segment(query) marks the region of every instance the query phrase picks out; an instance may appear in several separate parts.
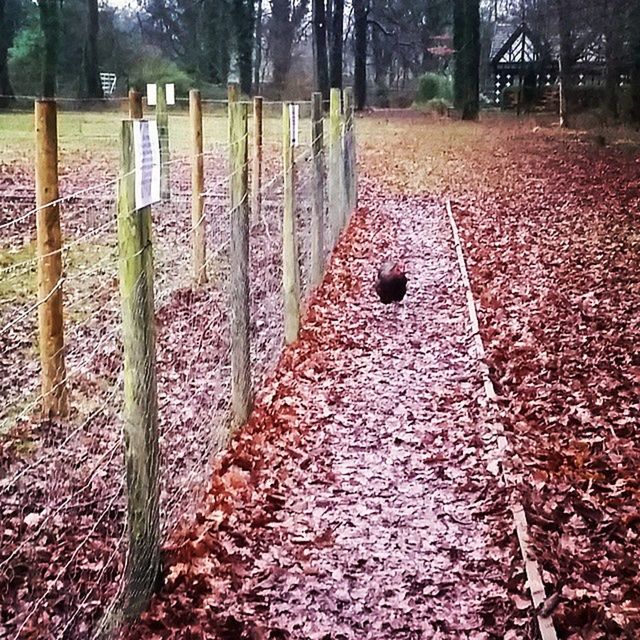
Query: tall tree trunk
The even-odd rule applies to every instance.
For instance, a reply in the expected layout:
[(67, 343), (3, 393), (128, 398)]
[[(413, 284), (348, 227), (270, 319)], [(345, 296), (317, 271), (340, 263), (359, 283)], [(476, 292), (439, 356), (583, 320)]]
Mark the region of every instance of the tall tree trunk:
[(5, 0), (0, 0), (0, 107), (5, 107), (11, 102), (14, 92), (10, 80), (8, 66), (8, 50), (11, 44), (11, 38), (10, 31), (5, 13)]
[(322, 95), (323, 101), (328, 101), (330, 91), (328, 65), (327, 42), (327, 23), (325, 7), (325, 0), (312, 0), (313, 41), (315, 80), (316, 91), (319, 91)]
[(231, 8), (226, 0), (204, 0), (202, 6), (201, 21), (202, 33), (201, 37), (202, 45), (202, 71), (205, 78), (213, 84), (226, 84), (228, 79), (230, 64), (230, 50), (231, 46), (230, 37), (231, 26), (229, 20)]
[(630, 28), (631, 68), (631, 87), (632, 107), (631, 114), (633, 122), (640, 127), (640, 3), (636, 2), (631, 10), (630, 20), (631, 30)]
[(333, 5), (333, 9), (331, 33), (330, 66), (330, 83), (332, 88), (338, 88), (342, 89), (343, 83), (343, 30), (344, 8), (344, 0), (334, 0)]
[(368, 11), (367, 0), (353, 0), (354, 20), (354, 37), (355, 41), (354, 62), (354, 90), (355, 108), (360, 111), (366, 106), (367, 90), (367, 80), (366, 73), (367, 53)]
[(55, 97), (56, 89), (57, 69), (60, 27), (58, 0), (38, 0), (38, 4), (40, 12), (40, 23), (44, 38), (44, 48), (42, 64), (42, 95), (46, 98), (50, 98)]
[(98, 0), (87, 0), (88, 15), (87, 24), (87, 35), (84, 52), (84, 76), (86, 97), (93, 98), (103, 98), (103, 92), (99, 73), (99, 59), (98, 46), (99, 24), (99, 15)]
[(556, 0), (557, 6), (559, 25), (560, 46), (559, 67), (559, 108), (560, 126), (564, 128), (569, 127), (569, 106), (568, 93), (571, 83), (573, 60), (572, 25), (571, 14), (569, 0)]
[(271, 56), (273, 65), (273, 83), (279, 95), (282, 95), (290, 67), (291, 63), (291, 56), (295, 31), (292, 20), (290, 2), (289, 0), (272, 0), (272, 13), (270, 27)]
[(258, 94), (260, 93), (261, 75), (260, 77), (262, 62), (262, 19), (263, 13), (262, 0), (257, 0), (257, 10), (255, 34), (255, 49), (254, 72), (254, 91)]
[(464, 84), (466, 75), (465, 56), (465, 21), (464, 0), (454, 0), (453, 5), (453, 47), (455, 52), (454, 63), (453, 92), (453, 100), (455, 109), (461, 112), (463, 108), (464, 96)]
[(605, 107), (610, 118), (614, 121), (618, 120), (619, 114), (619, 102), (618, 98), (620, 69), (620, 63), (622, 58), (621, 35), (624, 29), (624, 8), (620, 0), (603, 0), (603, 23), (605, 27), (605, 52), (606, 72), (605, 95)]
[(465, 56), (466, 64), (464, 104), (462, 110), (462, 120), (477, 120), (479, 115), (479, 81), (480, 59), (480, 0), (465, 0)]
[(479, 112), (479, 78), (480, 56), (480, 13), (479, 0), (454, 0), (454, 42), (455, 56), (454, 79), (454, 105), (464, 120), (474, 120), (478, 118)]
[(233, 0), (233, 15), (235, 30), (240, 83), (241, 92), (250, 96), (252, 87), (252, 65), (253, 43), (254, 21), (254, 0)]

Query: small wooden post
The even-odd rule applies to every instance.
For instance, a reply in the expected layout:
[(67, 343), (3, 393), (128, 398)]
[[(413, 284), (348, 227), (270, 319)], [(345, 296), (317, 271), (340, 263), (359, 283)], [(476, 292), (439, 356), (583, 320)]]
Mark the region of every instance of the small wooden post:
[(344, 172), (345, 218), (347, 222), (356, 207), (356, 188), (355, 143), (354, 110), (354, 96), (352, 87), (348, 87), (344, 89)]
[(162, 200), (166, 201), (170, 199), (171, 192), (170, 179), (170, 171), (169, 124), (167, 107), (165, 86), (161, 84), (157, 84), (157, 90), (156, 117), (160, 146), (161, 175), (160, 184), (161, 196)]
[(285, 340), (288, 345), (298, 339), (300, 324), (300, 277), (298, 257), (297, 236), (295, 213), (295, 164), (291, 134), (290, 111), (290, 103), (283, 103), (283, 137), (282, 141), (283, 149), (284, 189), (282, 260), (283, 264), (284, 325)]
[(64, 352), (62, 235), (60, 223), (58, 175), (57, 107), (55, 100), (37, 100), (35, 105), (36, 151), (35, 177), (36, 181), (36, 204), (38, 209), (36, 217), (38, 268), (38, 310), (39, 344), (41, 364), (41, 387), (43, 399), (42, 413), (49, 418), (66, 416), (68, 412), (68, 401)]
[(322, 281), (324, 269), (324, 242), (325, 208), (324, 190), (325, 186), (324, 152), (322, 95), (318, 92), (312, 94), (312, 110), (311, 133), (313, 160), (313, 172), (312, 187), (313, 191), (311, 229), (311, 260), (310, 279), (312, 288), (316, 286)]
[(239, 426), (248, 419), (252, 406), (251, 376), (250, 363), (249, 258), (248, 145), (248, 106), (239, 102), (239, 88), (237, 84), (230, 84), (228, 88), (229, 140), (230, 160), (229, 164), (231, 213), (230, 262), (231, 356), (232, 390), (232, 409), (234, 426)]
[(341, 91), (337, 88), (332, 88), (330, 94), (330, 118), (329, 141), (329, 215), (331, 234), (331, 247), (336, 246), (343, 224), (342, 171), (341, 113)]
[(128, 95), (129, 101), (129, 117), (132, 119), (143, 119), (143, 109), (142, 94), (134, 89), (130, 90)]
[(254, 220), (259, 218), (261, 214), (261, 209), (262, 193), (261, 195), (262, 181), (263, 145), (263, 98), (259, 96), (255, 96), (253, 102), (254, 137), (253, 142), (252, 175), (252, 202), (251, 207), (254, 218)]
[(158, 410), (157, 403), (151, 207), (135, 210), (135, 194), (133, 120), (124, 120), (121, 129), (121, 173), (118, 184), (117, 211), (124, 360), (124, 418), (125, 464), (127, 476), (129, 546), (127, 564), (127, 580), (125, 610), (126, 617), (133, 618), (146, 608), (153, 592), (160, 566), (158, 456)]
[(194, 283), (199, 286), (207, 281), (206, 266), (206, 223), (204, 215), (204, 166), (201, 92), (194, 89), (189, 92), (189, 102), (191, 126), (191, 142), (192, 164), (191, 180), (192, 188), (192, 262)]

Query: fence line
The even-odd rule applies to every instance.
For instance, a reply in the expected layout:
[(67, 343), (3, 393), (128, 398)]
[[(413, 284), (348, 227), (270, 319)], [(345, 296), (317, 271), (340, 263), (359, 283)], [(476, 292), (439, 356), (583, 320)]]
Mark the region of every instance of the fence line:
[[(345, 192), (355, 165), (348, 111), (341, 115), (341, 92), (335, 92), (330, 129), (324, 126), (320, 94), (313, 95), (310, 114), (303, 122), (304, 135), (293, 136), (290, 105), (283, 105), (279, 142), (270, 136), (262, 106), (283, 103), (236, 101), (233, 87), (225, 104), (235, 133), (226, 143), (208, 139), (209, 129), (202, 124), (202, 105), (208, 102), (194, 93), (190, 102), (191, 152), (170, 157), (166, 145), (160, 165), (165, 173), (163, 200), (143, 217), (120, 188), (120, 218), (147, 227), (136, 248), (116, 256), (113, 229), (116, 186), (132, 183), (136, 168), (124, 165), (110, 178), (61, 196), (55, 193), (24, 213), (18, 212), (0, 225), (10, 245), (33, 218), (59, 206), (64, 242), (0, 268), (8, 293), (0, 293), (0, 334), (12, 347), (8, 365), (17, 377), (0, 419), (0, 437), (9, 447), (0, 459), (0, 499), (5, 503), (10, 537), (0, 553), (0, 587), (13, 594), (30, 587), (26, 610), (13, 599), (0, 605), (8, 636), (34, 638), (54, 599), (66, 604), (51, 633), (60, 637), (81, 637), (80, 628), (108, 629), (145, 608), (158, 572), (160, 546), (189, 507), (188, 497), (206, 482), (212, 459), (228, 441), (230, 426), (246, 420), (255, 389), (279, 356), (284, 342), (294, 340), (298, 331), (286, 331), (286, 291), (290, 281), (297, 290), (297, 315), (312, 289), (321, 281), (326, 258), (354, 206), (353, 194)], [(35, 390), (36, 367), (19, 336), (33, 335), (35, 313), (64, 287), (65, 343), (50, 349), (49, 357), (64, 357), (66, 367), (47, 389)], [(143, 334), (123, 339), (119, 314), (117, 264), (123, 274), (142, 259), (148, 266), (130, 279), (130, 289), (148, 291), (147, 330), (155, 334), (156, 349)], [(34, 269), (52, 258), (61, 260), (60, 272), (47, 294), (32, 303)], [(50, 560), (51, 582), (38, 578), (37, 544), (44, 537), (60, 536), (62, 549)], [(119, 408), (124, 388), (149, 394), (139, 419), (125, 416), (123, 446)], [(64, 387), (68, 391), (70, 416), (38, 422), (38, 411)], [(139, 499), (131, 475), (126, 483), (122, 449), (128, 451), (128, 469), (141, 469), (147, 498)], [(325, 138), (329, 136), (335, 167), (326, 181)], [(326, 190), (333, 183), (339, 208), (330, 220)], [(128, 352), (138, 358), (138, 383), (131, 384)], [(82, 592), (77, 580), (69, 582), (70, 574), (91, 577), (92, 587)], [(234, 370), (241, 385), (242, 402), (232, 403)], [(60, 180), (76, 180), (84, 174), (75, 169), (60, 173)], [(140, 304), (128, 310), (131, 321), (141, 321)], [(152, 425), (144, 437), (129, 431), (145, 423)], [(244, 336), (234, 365), (233, 346), (239, 332)], [(138, 96), (131, 96), (132, 115), (141, 115)], [(24, 576), (15, 568), (33, 563), (31, 576)], [(21, 438), (34, 450), (30, 455), (20, 454)], [(150, 444), (159, 454), (143, 451)], [(144, 544), (135, 532), (144, 532)]]

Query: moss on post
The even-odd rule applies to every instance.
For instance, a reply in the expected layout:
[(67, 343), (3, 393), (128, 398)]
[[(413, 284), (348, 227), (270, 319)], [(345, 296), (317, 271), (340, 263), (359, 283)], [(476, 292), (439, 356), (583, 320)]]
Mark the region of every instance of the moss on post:
[(232, 402), (233, 422), (234, 426), (242, 425), (248, 419), (252, 405), (252, 392), (250, 363), (249, 260), (248, 145), (248, 106), (238, 102), (239, 90), (237, 84), (231, 84), (228, 92), (230, 201), (231, 205), (230, 270), (231, 348)]
[(133, 120), (122, 122), (121, 137), (121, 172), (118, 184), (117, 215), (124, 356), (124, 432), (128, 504), (127, 512), (129, 535), (129, 543), (124, 611), (126, 618), (133, 618), (146, 608), (153, 592), (160, 566), (158, 456), (158, 410), (157, 403), (151, 207), (135, 210), (135, 193)]

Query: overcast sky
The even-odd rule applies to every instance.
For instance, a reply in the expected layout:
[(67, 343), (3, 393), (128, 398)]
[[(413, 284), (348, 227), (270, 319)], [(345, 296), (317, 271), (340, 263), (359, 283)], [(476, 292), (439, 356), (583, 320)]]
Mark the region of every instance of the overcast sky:
[(123, 7), (133, 3), (136, 0), (107, 0), (108, 1), (106, 2), (112, 6), (119, 7)]

